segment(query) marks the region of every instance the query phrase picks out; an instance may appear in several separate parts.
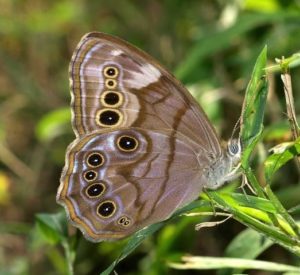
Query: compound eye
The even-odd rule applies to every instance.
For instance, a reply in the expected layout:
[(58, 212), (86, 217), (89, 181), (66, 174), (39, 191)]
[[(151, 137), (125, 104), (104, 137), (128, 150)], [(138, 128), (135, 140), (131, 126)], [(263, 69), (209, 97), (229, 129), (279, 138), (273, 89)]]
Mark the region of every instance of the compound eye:
[(241, 151), (241, 145), (239, 140), (231, 140), (230, 142), (229, 140), (228, 147), (228, 154), (232, 156), (234, 156), (240, 153)]

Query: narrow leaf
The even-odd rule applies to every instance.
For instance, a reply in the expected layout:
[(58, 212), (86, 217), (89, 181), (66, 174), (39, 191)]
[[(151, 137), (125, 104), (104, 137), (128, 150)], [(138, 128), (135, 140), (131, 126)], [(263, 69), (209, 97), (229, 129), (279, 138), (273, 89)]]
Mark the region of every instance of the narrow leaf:
[(243, 107), (241, 122), (241, 139), (244, 149), (242, 160), (242, 167), (249, 167), (249, 157), (255, 146), (258, 140), (260, 135), (263, 128), (263, 123), (264, 111), (266, 102), (267, 94), (267, 83), (265, 75), (265, 70), (267, 58), (267, 48), (265, 47), (259, 56), (257, 60), (253, 71), (252, 76), (247, 88), (245, 97)]
[(61, 213), (53, 214), (37, 214), (36, 217), (36, 223), (45, 240), (51, 244), (53, 244), (57, 243), (57, 242), (65, 239), (67, 235), (67, 222), (64, 212), (59, 212)]
[(39, 121), (36, 128), (36, 134), (39, 140), (45, 142), (49, 141), (65, 132), (68, 128), (70, 124), (71, 117), (69, 108), (63, 108), (51, 112), (47, 114), (39, 120)]
[(298, 138), (295, 142), (291, 142), (283, 144), (282, 143), (280, 147), (276, 146), (275, 152), (266, 159), (264, 163), (265, 169), (265, 177), (267, 181), (268, 182), (269, 182), (276, 171), (290, 160), (294, 158), (296, 156), (300, 154), (300, 138)]
[(271, 262), (264, 261), (243, 259), (235, 258), (226, 258), (208, 257), (204, 257), (186, 256), (182, 257), (183, 263), (169, 263), (169, 266), (176, 269), (186, 270), (190, 269), (195, 270), (206, 270), (226, 268), (233, 268), (250, 269), (270, 271), (283, 272), (299, 272), (299, 267)]

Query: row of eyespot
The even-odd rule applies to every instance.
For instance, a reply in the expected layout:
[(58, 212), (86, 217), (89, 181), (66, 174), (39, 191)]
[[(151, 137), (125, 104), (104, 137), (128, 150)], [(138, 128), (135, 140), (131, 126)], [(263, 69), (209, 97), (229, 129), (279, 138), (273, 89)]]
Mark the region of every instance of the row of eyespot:
[(96, 123), (100, 126), (105, 127), (109, 127), (116, 126), (122, 121), (121, 119), (123, 116), (121, 112), (115, 108), (119, 107), (123, 102), (123, 95), (118, 91), (113, 90), (117, 87), (117, 81), (116, 79), (119, 74), (119, 69), (114, 66), (106, 66), (103, 71), (103, 74), (105, 78), (105, 86), (108, 90), (103, 92), (100, 99), (102, 106), (106, 107), (106, 108), (99, 110), (96, 115)]
[[(135, 137), (127, 135), (121, 135), (117, 140), (117, 145), (120, 150), (124, 152), (131, 152), (137, 149), (138, 145), (138, 141)], [(111, 200), (104, 200), (97, 208), (97, 213), (100, 217), (104, 218), (108, 218), (114, 215), (117, 208), (115, 202)], [(106, 189), (106, 185), (102, 182), (96, 182), (88, 186), (86, 190), (86, 195), (90, 198), (96, 198), (100, 197), (104, 193)], [(96, 168), (101, 167), (104, 163), (104, 158), (102, 154), (98, 152), (94, 152), (89, 154), (86, 161), (88, 166), (92, 168)], [(89, 170), (84, 173), (84, 179), (88, 182), (93, 182), (97, 177), (97, 172), (93, 170)], [(130, 218), (123, 216), (118, 220), (118, 224), (122, 225), (126, 227), (131, 223)]]

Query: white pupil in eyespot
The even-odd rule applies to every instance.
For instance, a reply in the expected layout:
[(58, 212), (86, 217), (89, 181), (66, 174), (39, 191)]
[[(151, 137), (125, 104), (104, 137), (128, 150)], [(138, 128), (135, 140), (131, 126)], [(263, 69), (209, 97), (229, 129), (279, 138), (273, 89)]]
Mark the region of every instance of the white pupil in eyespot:
[(132, 150), (136, 147), (137, 143), (135, 139), (132, 137), (128, 136), (125, 136), (121, 137), (119, 141), (119, 145), (122, 149), (127, 150)]

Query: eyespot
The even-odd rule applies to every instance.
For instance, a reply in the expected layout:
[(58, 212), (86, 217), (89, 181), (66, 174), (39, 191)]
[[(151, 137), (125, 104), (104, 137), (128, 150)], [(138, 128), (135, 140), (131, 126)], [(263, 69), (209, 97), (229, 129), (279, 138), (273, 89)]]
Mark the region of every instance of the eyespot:
[(130, 218), (126, 216), (123, 216), (118, 219), (118, 224), (124, 226), (124, 227), (128, 227), (131, 223), (131, 219)]
[(118, 126), (121, 122), (123, 117), (122, 113), (118, 110), (110, 109), (106, 108), (106, 109), (99, 110), (96, 115), (96, 122), (99, 126), (106, 127), (111, 127)]
[(91, 171), (86, 171), (84, 174), (84, 179), (89, 182), (90, 182), (96, 179), (97, 177), (97, 172), (90, 170)]
[(123, 102), (123, 97), (121, 93), (116, 91), (106, 91), (101, 95), (101, 99), (100, 99), (103, 106), (108, 107), (113, 107), (115, 108), (120, 106)]
[(138, 146), (138, 141), (135, 137), (127, 135), (122, 135), (124, 136), (120, 136), (117, 141), (117, 145), (120, 150), (127, 152), (131, 152), (135, 150)]
[(103, 202), (97, 207), (97, 213), (100, 217), (104, 218), (108, 218), (112, 216), (113, 216), (116, 211), (116, 205), (113, 201), (109, 200), (107, 200)]
[(98, 152), (94, 152), (90, 154), (89, 154), (87, 158), (87, 162), (88, 166), (93, 167), (93, 168), (100, 167), (104, 162), (104, 158), (102, 154)]
[(117, 81), (114, 79), (106, 79), (105, 82), (105, 86), (109, 89), (115, 89), (117, 85)]
[(108, 78), (116, 78), (118, 76), (119, 72), (119, 71), (116, 67), (112, 66), (107, 66), (106, 68), (105, 66), (103, 73), (104, 71), (104, 76)]
[(99, 197), (105, 192), (106, 188), (105, 184), (101, 182), (99, 183), (95, 183), (87, 187), (85, 193), (86, 191), (86, 195), (90, 198), (97, 198)]

